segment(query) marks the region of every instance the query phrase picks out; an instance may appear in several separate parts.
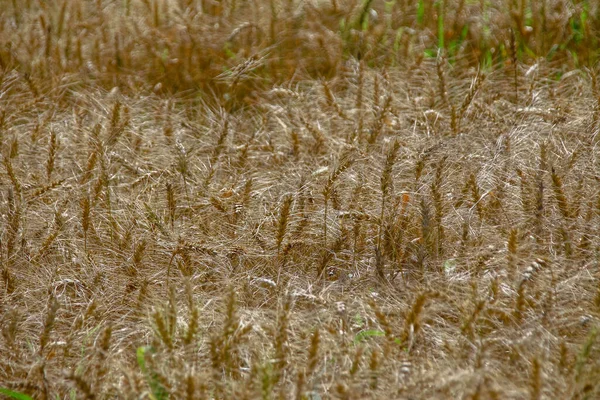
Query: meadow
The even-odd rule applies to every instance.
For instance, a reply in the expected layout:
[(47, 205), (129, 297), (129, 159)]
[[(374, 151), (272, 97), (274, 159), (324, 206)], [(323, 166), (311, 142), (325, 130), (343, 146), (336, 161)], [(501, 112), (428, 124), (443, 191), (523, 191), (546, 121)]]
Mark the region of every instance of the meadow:
[(600, 93), (599, 72), (600, 4), (587, 0), (313, 0), (1, 0), (0, 23), (0, 396), (12, 399), (513, 399), (600, 399)]

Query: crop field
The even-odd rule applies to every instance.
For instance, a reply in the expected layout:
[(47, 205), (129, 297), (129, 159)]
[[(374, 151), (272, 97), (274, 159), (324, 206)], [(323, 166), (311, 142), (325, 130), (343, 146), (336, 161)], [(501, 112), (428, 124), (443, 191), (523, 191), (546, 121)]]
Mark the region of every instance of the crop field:
[(599, 399), (600, 387), (600, 3), (589, 0), (320, 0), (1, 0), (0, 15), (0, 399), (532, 399)]

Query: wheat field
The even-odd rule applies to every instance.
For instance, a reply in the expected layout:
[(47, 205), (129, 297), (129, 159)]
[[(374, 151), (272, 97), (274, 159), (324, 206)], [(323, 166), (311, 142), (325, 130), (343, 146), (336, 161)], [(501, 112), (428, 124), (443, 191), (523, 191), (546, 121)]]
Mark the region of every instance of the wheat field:
[(13, 399), (534, 399), (600, 399), (600, 89), (597, 68), (600, 7), (595, 1), (457, 0), (382, 1), (214, 0), (3, 0), (0, 15), (0, 394)]

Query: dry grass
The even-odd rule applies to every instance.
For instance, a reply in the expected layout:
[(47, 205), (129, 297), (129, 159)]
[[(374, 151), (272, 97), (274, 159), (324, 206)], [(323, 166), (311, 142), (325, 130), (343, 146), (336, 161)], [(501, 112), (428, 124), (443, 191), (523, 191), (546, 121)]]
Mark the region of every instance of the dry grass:
[(600, 8), (592, 1), (314, 1), (105, 0), (41, 2), (31, 0), (7, 2), (0, 12), (0, 278), (0, 388), (9, 398), (17, 392), (35, 398), (252, 399), (256, 398), (591, 399), (600, 397), (600, 175), (598, 111), (600, 107), (596, 66)]

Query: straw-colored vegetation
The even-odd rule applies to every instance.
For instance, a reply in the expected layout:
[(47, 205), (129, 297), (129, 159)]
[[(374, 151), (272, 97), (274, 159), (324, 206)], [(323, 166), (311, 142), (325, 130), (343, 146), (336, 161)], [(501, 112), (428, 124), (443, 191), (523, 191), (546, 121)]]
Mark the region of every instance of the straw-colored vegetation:
[(600, 88), (597, 65), (600, 9), (596, 1), (527, 0), (333, 0), (311, 1), (283, 0), (12, 0), (0, 7), (0, 393), (15, 399), (135, 398), (166, 399), (593, 399), (600, 397)]

